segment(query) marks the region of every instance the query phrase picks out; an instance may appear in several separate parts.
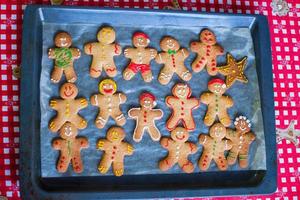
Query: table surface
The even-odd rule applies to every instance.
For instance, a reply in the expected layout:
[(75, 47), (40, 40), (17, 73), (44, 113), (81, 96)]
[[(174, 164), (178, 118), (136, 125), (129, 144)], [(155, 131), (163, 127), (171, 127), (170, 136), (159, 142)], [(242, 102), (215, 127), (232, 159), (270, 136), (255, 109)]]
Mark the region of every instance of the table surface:
[[(259, 1), (247, 0), (183, 0), (178, 2), (183, 10), (214, 12), (237, 13), (260, 14), (266, 15), (268, 18), (271, 37), (273, 66), (275, 106), (276, 124), (276, 128), (286, 128), (292, 120), (295, 120), (296, 128), (300, 129), (300, 125), (297, 124), (300, 118), (300, 70), (300, 0), (287, 0), (289, 8), (289, 13), (285, 16), (278, 16), (272, 13), (271, 0), (263, 0)], [(20, 81), (13, 74), (13, 69), (21, 64), (22, 19), (24, 8), (29, 4), (49, 4), (49, 0), (0, 0), (0, 74), (0, 155), (0, 200), (2, 195), (10, 199), (20, 199), (19, 184), (19, 97)], [(274, 194), (261, 196), (243, 196), (230, 198), (212, 197), (203, 199), (274, 199), (295, 200), (300, 198), (300, 148), (286, 139), (277, 143), (278, 171), (278, 189)], [(162, 9), (166, 6), (170, 6), (173, 4), (168, 0), (145, 0), (141, 1), (135, 0), (65, 0), (64, 5), (82, 5), (87, 6), (137, 8)]]

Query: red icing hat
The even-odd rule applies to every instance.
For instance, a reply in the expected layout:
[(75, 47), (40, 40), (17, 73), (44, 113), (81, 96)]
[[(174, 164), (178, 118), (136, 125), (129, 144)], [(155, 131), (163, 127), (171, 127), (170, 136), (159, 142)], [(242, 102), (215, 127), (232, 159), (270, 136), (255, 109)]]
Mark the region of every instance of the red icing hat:
[(141, 93), (140, 100), (143, 100), (145, 98), (149, 98), (153, 100), (151, 101), (155, 101), (156, 99), (154, 95), (150, 93), (146, 92), (142, 94)]
[(222, 85), (226, 83), (221, 79), (219, 78), (215, 78), (211, 80), (208, 82), (208, 85), (211, 85), (217, 83)]
[(149, 40), (149, 36), (146, 34), (142, 32), (138, 32), (134, 33), (133, 37), (135, 38), (136, 37), (141, 37)]

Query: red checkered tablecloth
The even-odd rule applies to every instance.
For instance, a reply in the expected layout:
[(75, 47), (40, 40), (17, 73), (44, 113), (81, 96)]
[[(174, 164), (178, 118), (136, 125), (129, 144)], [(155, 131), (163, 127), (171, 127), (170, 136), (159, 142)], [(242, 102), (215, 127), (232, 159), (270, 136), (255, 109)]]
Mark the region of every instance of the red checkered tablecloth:
[[(183, 10), (235, 13), (262, 14), (268, 16), (272, 47), (274, 87), (276, 123), (276, 128), (286, 128), (292, 119), (296, 121), (296, 128), (300, 128), (300, 63), (299, 59), (300, 55), (300, 0), (287, 0), (289, 8), (289, 13), (285, 16), (278, 16), (272, 13), (271, 0), (254, 1), (250, 0), (180, 0), (179, 4)], [(20, 199), (19, 184), (19, 96), (20, 81), (13, 76), (13, 68), (17, 67), (21, 62), (22, 18), (24, 9), (27, 4), (49, 4), (49, 0), (0, 0), (0, 5), (1, 9), (0, 16), (0, 101), (0, 196), (4, 196), (10, 199)], [(274, 199), (296, 200), (300, 198), (300, 148), (285, 139), (278, 143), (277, 149), (278, 161), (278, 188), (275, 194), (263, 196), (245, 196), (221, 199)], [(173, 4), (168, 0), (145, 0), (141, 1), (135, 0), (65, 0), (64, 5), (82, 5), (114, 7), (137, 8), (161, 9), (165, 6), (170, 6)], [(220, 199), (212, 197), (207, 199)]]

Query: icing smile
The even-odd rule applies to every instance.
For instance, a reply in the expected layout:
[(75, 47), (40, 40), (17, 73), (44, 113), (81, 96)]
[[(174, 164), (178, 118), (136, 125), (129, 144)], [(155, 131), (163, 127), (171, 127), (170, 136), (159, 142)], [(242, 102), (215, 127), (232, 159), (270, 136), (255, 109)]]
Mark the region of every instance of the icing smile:
[(181, 137), (177, 135), (176, 134), (176, 138), (179, 140), (183, 140), (185, 137), (185, 135), (182, 135)]
[(103, 89), (105, 93), (111, 94), (113, 91), (113, 89)]
[(71, 91), (70, 93), (66, 91), (64, 91), (64, 95), (67, 97), (69, 97), (73, 95), (74, 93), (74, 91)]

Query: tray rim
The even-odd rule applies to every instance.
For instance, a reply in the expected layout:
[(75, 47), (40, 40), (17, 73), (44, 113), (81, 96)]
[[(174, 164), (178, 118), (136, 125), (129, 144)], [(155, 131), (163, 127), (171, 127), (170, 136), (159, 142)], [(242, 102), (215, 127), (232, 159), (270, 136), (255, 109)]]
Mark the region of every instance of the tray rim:
[[(197, 190), (193, 189), (170, 190), (142, 191), (120, 191), (113, 195), (113, 192), (101, 192), (101, 197), (110, 198), (134, 198), (149, 197), (147, 198), (160, 197), (215, 196), (231, 195), (254, 194), (265, 194), (275, 192), (277, 185), (277, 180), (275, 126), (274, 99), (273, 94), (272, 65), (271, 60), (270, 37), (268, 28), (268, 23), (266, 17), (261, 15), (254, 15), (194, 12), (162, 10), (138, 9), (105, 8), (76, 6), (77, 7), (63, 6), (50, 6), (30, 5), (26, 7), (23, 24), (22, 61), (22, 77), (32, 77), (37, 67), (37, 59), (27, 59), (30, 58), (35, 58), (36, 52), (36, 48), (30, 48), (30, 43), (36, 41), (38, 31), (36, 27), (33, 31), (28, 27), (33, 24), (38, 27), (41, 26), (42, 21), (39, 16), (41, 9), (47, 9), (90, 10), (97, 12), (101, 11), (116, 12), (134, 12), (157, 13), (175, 15), (202, 15), (214, 17), (226, 16), (237, 17), (249, 17), (255, 19), (255, 22), (248, 27), (253, 31), (257, 31), (259, 36), (258, 41), (254, 41), (254, 45), (259, 51), (255, 51), (256, 59), (256, 63), (260, 63), (257, 68), (259, 87), (261, 95), (261, 103), (264, 126), (266, 149), (267, 168), (265, 177), (260, 184), (254, 187), (240, 188), (201, 189)], [(85, 192), (61, 193), (51, 192), (44, 190), (36, 173), (37, 169), (34, 163), (34, 153), (33, 148), (23, 149), (36, 143), (39, 137), (35, 130), (39, 124), (35, 121), (40, 116), (36, 113), (32, 112), (30, 105), (34, 106), (38, 105), (37, 98), (33, 98), (33, 94), (29, 94), (24, 91), (32, 90), (32, 85), (39, 84), (39, 80), (21, 78), (21, 82), (20, 135), (20, 176), (21, 194), (23, 198), (34, 199), (38, 199), (42, 195), (60, 195), (60, 197), (70, 198), (72, 193), (72, 199), (80, 199), (90, 194)], [(264, 56), (262, 60), (258, 55)], [(267, 136), (266, 129), (270, 132)], [(33, 43), (37, 47), (38, 43)]]

